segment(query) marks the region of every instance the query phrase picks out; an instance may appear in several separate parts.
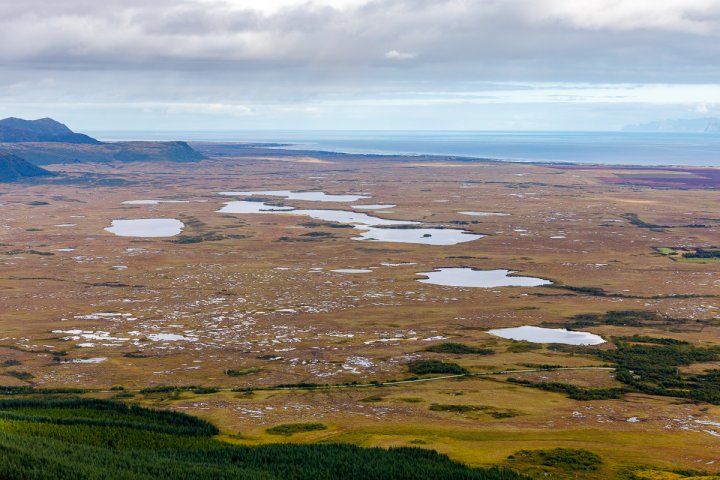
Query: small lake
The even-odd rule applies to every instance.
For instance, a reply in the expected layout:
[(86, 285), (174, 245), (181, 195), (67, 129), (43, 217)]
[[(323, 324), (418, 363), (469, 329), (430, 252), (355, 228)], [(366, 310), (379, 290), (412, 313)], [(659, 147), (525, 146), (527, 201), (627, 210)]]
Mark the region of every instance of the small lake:
[(398, 206), (394, 204), (368, 204), (366, 205), (352, 205), (351, 207), (355, 209), (362, 210), (376, 210), (392, 208)]
[(292, 200), (316, 201), (321, 202), (353, 202), (370, 197), (363, 195), (338, 195), (330, 194), (320, 191), (312, 191), (270, 190), (268, 191), (225, 192), (219, 192), (220, 195), (229, 196), (277, 196)]
[(145, 200), (135, 200), (123, 201), (122, 204), (129, 205), (155, 205), (163, 203), (190, 203), (190, 200), (162, 200), (149, 199)]
[(470, 268), (439, 268), (434, 271), (417, 273), (417, 275), (423, 275), (429, 277), (426, 279), (419, 279), (418, 282), (436, 285), (459, 287), (490, 288), (515, 286), (522, 287), (533, 287), (553, 284), (552, 282), (541, 278), (517, 276), (511, 275), (516, 272), (504, 269), (492, 270), (478, 270)]
[(380, 226), (383, 225), (414, 225), (420, 222), (397, 220), (389, 220), (376, 217), (360, 212), (356, 212), (340, 210), (311, 210), (295, 209), (292, 207), (275, 207), (262, 202), (246, 201), (234, 201), (228, 203), (217, 212), (222, 213), (282, 213), (308, 216), (315, 219), (320, 220), (339, 223)]
[(588, 332), (576, 331), (571, 331), (564, 329), (554, 329), (531, 326), (523, 326), (519, 327), (490, 330), (486, 333), (503, 338), (520, 341), (527, 341), (533, 343), (556, 343), (572, 345), (598, 345), (606, 342), (602, 337)]
[(430, 228), (382, 228), (364, 227), (362, 234), (354, 239), (361, 240), (433, 245), (454, 245), (479, 239), (485, 235), (467, 233), (463, 230)]
[(315, 219), (340, 223), (354, 224), (364, 226), (386, 226), (409, 225), (417, 225), (421, 223), (414, 221), (395, 220), (379, 218), (364, 213), (340, 210), (295, 210), (289, 213), (297, 215), (304, 215), (309, 216)]
[(161, 333), (156, 334), (148, 334), (147, 338), (153, 341), (189, 341), (194, 342), (198, 340), (197, 337), (181, 335), (177, 334)]
[(458, 213), (470, 216), (488, 217), (491, 216), (508, 216), (510, 215), (506, 213), (494, 212), (490, 212), (470, 211), (460, 211), (462, 212), (458, 212)]
[(105, 230), (116, 235), (126, 237), (170, 237), (175, 236), (181, 233), (184, 226), (182, 222), (176, 219), (134, 219), (132, 220), (113, 220), (110, 227), (105, 228)]
[(104, 362), (108, 359), (105, 357), (95, 357), (93, 358), (80, 359), (76, 359), (60, 362), (67, 364), (67, 363), (74, 364), (95, 364)]
[(291, 211), (295, 209), (292, 207), (281, 207), (268, 205), (262, 202), (246, 201), (235, 201), (224, 204), (226, 205), (217, 211), (220, 213), (238, 213), (242, 214), (259, 213), (268, 213), (284, 211)]
[[(376, 241), (433, 245), (453, 245), (482, 238), (484, 235), (468, 233), (462, 230), (434, 228), (407, 228), (406, 226), (421, 225), (421, 222), (414, 221), (385, 219), (358, 212), (341, 210), (305, 209), (294, 209), (290, 207), (273, 207), (262, 202), (246, 201), (232, 201), (225, 204), (217, 213), (267, 213), (301, 215), (307, 216), (317, 220), (340, 223), (351, 224), (357, 229), (362, 231), (358, 237), (354, 237), (355, 240)], [(378, 227), (391, 227), (393, 226), (405, 228), (375, 228)]]

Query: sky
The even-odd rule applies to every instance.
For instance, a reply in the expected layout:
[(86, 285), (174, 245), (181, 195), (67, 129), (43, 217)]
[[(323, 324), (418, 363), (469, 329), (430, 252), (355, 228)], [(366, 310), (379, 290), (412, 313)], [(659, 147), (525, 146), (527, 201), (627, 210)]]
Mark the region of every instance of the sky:
[(297, 130), (316, 129), (367, 130), (616, 130), (627, 124), (665, 119), (720, 116), (720, 0), (152, 0), (0, 0), (0, 115), (28, 118), (53, 117), (80, 131), (143, 130)]

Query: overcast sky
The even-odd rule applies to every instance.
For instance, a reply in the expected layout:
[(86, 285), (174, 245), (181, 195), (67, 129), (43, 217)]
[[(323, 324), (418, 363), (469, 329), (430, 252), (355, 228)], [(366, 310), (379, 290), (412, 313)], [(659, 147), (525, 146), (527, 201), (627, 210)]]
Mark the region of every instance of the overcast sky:
[(163, 0), (0, 0), (0, 116), (40, 117), (52, 116), (79, 130), (315, 129), (614, 130), (626, 124), (658, 119), (720, 115), (720, 0)]

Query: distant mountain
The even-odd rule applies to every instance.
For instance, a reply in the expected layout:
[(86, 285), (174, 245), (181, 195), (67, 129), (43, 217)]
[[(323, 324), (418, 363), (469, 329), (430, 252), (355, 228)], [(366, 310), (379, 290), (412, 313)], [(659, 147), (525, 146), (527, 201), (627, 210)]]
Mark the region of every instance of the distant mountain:
[(36, 166), (12, 154), (0, 152), (0, 182), (9, 182), (25, 178), (45, 176), (52, 176), (56, 174)]
[(11, 117), (0, 121), (0, 142), (58, 142), (76, 144), (101, 144), (98, 140), (83, 134), (76, 133), (71, 130), (65, 125), (50, 118), (46, 118), (35, 120), (27, 120)]
[(0, 148), (23, 158), (36, 165), (99, 162), (103, 163), (114, 162), (152, 161), (157, 162), (195, 162), (207, 158), (196, 151), (185, 142), (177, 141), (171, 142), (139, 141), (137, 142), (119, 142), (96, 144), (40, 143), (27, 142), (23, 143), (10, 143), (0, 144)]
[(670, 119), (652, 122), (644, 124), (630, 125), (625, 126), (622, 130), (628, 132), (666, 132), (689, 133), (720, 133), (720, 119), (708, 117), (709, 118), (683, 119)]

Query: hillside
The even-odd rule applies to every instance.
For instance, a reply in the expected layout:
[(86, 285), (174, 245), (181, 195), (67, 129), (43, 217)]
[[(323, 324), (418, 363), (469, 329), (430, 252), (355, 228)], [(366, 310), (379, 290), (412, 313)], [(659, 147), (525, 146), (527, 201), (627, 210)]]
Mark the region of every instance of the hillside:
[(146, 141), (142, 142), (121, 142), (97, 144), (45, 143), (36, 142), (0, 144), (3, 149), (23, 158), (36, 165), (95, 162), (105, 163), (118, 161), (123, 162), (146, 161), (194, 162), (204, 159), (204, 156), (196, 151), (185, 142), (163, 142)]
[(0, 182), (9, 182), (25, 178), (45, 176), (51, 176), (55, 174), (32, 164), (14, 155), (0, 152)]
[(661, 132), (684, 133), (720, 133), (720, 119), (709, 117), (707, 118), (685, 119), (669, 119), (634, 125), (627, 125), (621, 130), (629, 132)]
[(58, 142), (76, 144), (101, 144), (98, 140), (83, 134), (76, 133), (71, 130), (65, 125), (50, 118), (46, 118), (35, 120), (27, 120), (11, 117), (0, 121), (0, 142)]

